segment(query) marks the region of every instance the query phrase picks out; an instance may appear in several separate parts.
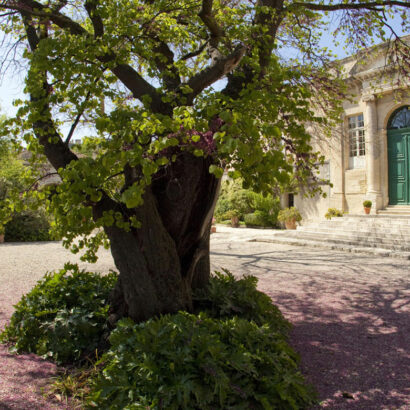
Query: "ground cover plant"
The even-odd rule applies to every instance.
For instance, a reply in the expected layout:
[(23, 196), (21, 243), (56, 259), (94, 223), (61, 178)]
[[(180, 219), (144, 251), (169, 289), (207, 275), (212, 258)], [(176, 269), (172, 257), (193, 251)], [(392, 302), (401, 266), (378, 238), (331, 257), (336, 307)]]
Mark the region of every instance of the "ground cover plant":
[[(268, 296), (256, 290), (257, 279), (249, 275), (237, 280), (229, 271), (215, 272), (206, 288), (197, 291), (194, 298), (195, 312), (165, 315), (137, 324), (130, 319), (120, 320), (111, 334), (107, 324), (108, 308), (107, 301), (108, 293), (113, 290), (117, 277), (114, 273), (104, 276), (78, 270), (78, 266), (66, 264), (65, 268), (53, 274), (47, 274), (18, 304), (9, 324), (1, 335), (1, 341), (11, 343), (18, 352), (34, 352), (59, 363), (75, 365), (54, 383), (51, 392), (60, 396), (70, 396), (80, 401), (80, 405), (101, 408), (121, 408), (192, 409), (233, 408), (237, 409), (304, 408), (315, 401), (314, 392), (304, 381), (298, 369), (298, 355), (287, 345), (287, 336), (290, 326)], [(110, 342), (99, 350), (102, 341), (108, 338)]]
[(273, 332), (268, 325), (259, 326), (254, 322), (237, 317), (230, 319), (213, 319), (202, 313), (196, 315), (182, 312), (174, 315), (166, 315), (137, 325), (130, 319), (122, 319), (110, 337), (111, 349), (102, 357), (104, 367), (93, 384), (90, 404), (98, 408), (123, 409), (151, 408), (156, 409), (296, 409), (305, 408), (314, 402), (314, 396), (305, 383), (297, 368), (297, 356), (285, 341), (282, 334)]
[(11, 343), (15, 352), (32, 352), (61, 364), (77, 362), (85, 358), (89, 354), (93, 355), (103, 341), (103, 334), (108, 331), (107, 323), (108, 297), (116, 282), (117, 276), (114, 272), (104, 276), (79, 270), (78, 265), (66, 264), (64, 268), (57, 272), (47, 273), (37, 285), (17, 303), (9, 324), (5, 328), (0, 337), (0, 341)]

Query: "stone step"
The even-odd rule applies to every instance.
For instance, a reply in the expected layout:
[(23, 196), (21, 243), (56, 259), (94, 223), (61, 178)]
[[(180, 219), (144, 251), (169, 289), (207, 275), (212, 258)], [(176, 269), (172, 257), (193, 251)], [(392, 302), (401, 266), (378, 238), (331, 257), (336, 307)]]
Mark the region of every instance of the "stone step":
[(410, 216), (410, 212), (407, 210), (381, 210), (376, 214), (380, 215), (393, 216), (393, 215), (402, 216)]
[(365, 235), (381, 237), (390, 237), (395, 238), (399, 237), (410, 242), (410, 227), (383, 227), (383, 230), (379, 227), (366, 226), (358, 227), (354, 227), (354, 229), (350, 226), (339, 226), (336, 230), (334, 226), (324, 225), (309, 225), (307, 226), (301, 226), (297, 228), (297, 232), (328, 233), (332, 233), (339, 232), (342, 234), (349, 234), (354, 233)]
[(373, 255), (384, 256), (410, 260), (410, 252), (404, 251), (381, 248), (375, 248), (366, 246), (362, 247), (351, 245), (321, 241), (317, 241), (304, 239), (283, 237), (279, 235), (276, 235), (270, 238), (263, 238), (253, 239), (252, 241), (275, 243), (302, 246), (307, 246), (313, 248), (320, 248), (344, 251), (344, 252), (361, 253)]
[(312, 223), (304, 226), (318, 225), (339, 226), (343, 225), (348, 226), (375, 226), (379, 227), (398, 226), (410, 227), (410, 219), (397, 218), (385, 218), (364, 220), (360, 219), (350, 218), (346, 218), (343, 217), (339, 218), (333, 218), (330, 220), (324, 220), (317, 222)]
[(399, 244), (387, 241), (370, 241), (365, 239), (341, 238), (319, 237), (315, 235), (285, 236), (287, 235), (277, 235), (274, 237), (292, 240), (297, 240), (318, 242), (336, 244), (343, 245), (360, 247), (377, 248), (389, 249), (393, 250), (406, 252), (410, 252), (410, 246), (406, 246)]
[(395, 216), (399, 215), (404, 216), (409, 216), (410, 218), (410, 206), (406, 205), (396, 205), (392, 206), (387, 206), (384, 210), (380, 210), (376, 213), (379, 215), (390, 216), (388, 215)]
[(385, 239), (400, 240), (403, 242), (410, 244), (410, 230), (406, 231), (395, 231), (393, 230), (385, 231), (366, 229), (355, 229), (354, 231), (346, 229), (340, 229), (336, 230), (330, 227), (306, 227), (303, 229), (299, 229), (295, 232), (307, 233), (319, 235), (332, 235), (349, 236), (347, 237), (355, 236), (359, 236), (367, 238), (380, 239)]
[(347, 235), (323, 235), (325, 234), (318, 235), (314, 233), (309, 233), (301, 232), (297, 235), (289, 234), (276, 235), (275, 237), (282, 238), (302, 240), (308, 240), (316, 242), (323, 242), (339, 244), (362, 247), (381, 248), (404, 251), (410, 252), (410, 243), (403, 243), (403, 241), (395, 240), (374, 239), (365, 236), (359, 237), (355, 237)]

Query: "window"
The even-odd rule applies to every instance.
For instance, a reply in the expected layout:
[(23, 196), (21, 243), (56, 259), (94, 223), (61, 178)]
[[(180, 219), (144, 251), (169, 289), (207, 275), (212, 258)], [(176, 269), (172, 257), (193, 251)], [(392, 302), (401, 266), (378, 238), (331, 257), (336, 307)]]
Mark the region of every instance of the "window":
[(349, 117), (348, 120), (349, 150), (349, 168), (364, 168), (365, 164), (365, 140), (364, 119), (363, 114), (358, 114), (360, 115)]
[(389, 121), (388, 128), (389, 129), (395, 129), (410, 128), (410, 111), (409, 106), (404, 106), (394, 112)]

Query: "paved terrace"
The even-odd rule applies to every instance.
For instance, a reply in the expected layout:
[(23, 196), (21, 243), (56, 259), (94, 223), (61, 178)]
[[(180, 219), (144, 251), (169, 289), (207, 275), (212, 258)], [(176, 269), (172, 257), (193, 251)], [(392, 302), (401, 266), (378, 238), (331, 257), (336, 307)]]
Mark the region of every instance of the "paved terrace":
[[(410, 409), (410, 353), (410, 261), (379, 256), (349, 253), (322, 248), (318, 249), (262, 242), (249, 242), (249, 240), (274, 236), (276, 231), (267, 230), (235, 229), (218, 225), (216, 233), (212, 235), (212, 265), (214, 269), (227, 268), (237, 275), (252, 274), (259, 278), (259, 288), (270, 296), (294, 326), (290, 341), (301, 354), (303, 372), (318, 389), (321, 402), (320, 408), (341, 409)], [(12, 314), (12, 305), (35, 284), (45, 271), (61, 268), (65, 261), (78, 261), (77, 257), (69, 253), (58, 243), (0, 244), (0, 329)], [(40, 390), (56, 372), (55, 366), (32, 355), (14, 356), (8, 353), (4, 346), (0, 346), (0, 409), (36, 409), (69, 408), (64, 403), (43, 398)], [(114, 267), (110, 254), (103, 250), (97, 265), (90, 267), (81, 262), (83, 267), (102, 272)]]

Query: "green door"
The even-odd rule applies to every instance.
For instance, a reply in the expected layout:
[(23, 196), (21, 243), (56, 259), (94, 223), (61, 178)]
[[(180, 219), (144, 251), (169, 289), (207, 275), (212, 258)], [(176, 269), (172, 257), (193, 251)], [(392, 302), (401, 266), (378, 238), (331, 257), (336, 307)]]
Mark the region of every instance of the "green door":
[(410, 128), (404, 128), (400, 129), (388, 130), (388, 145), (389, 197), (389, 201), (391, 205), (405, 205), (410, 204)]

